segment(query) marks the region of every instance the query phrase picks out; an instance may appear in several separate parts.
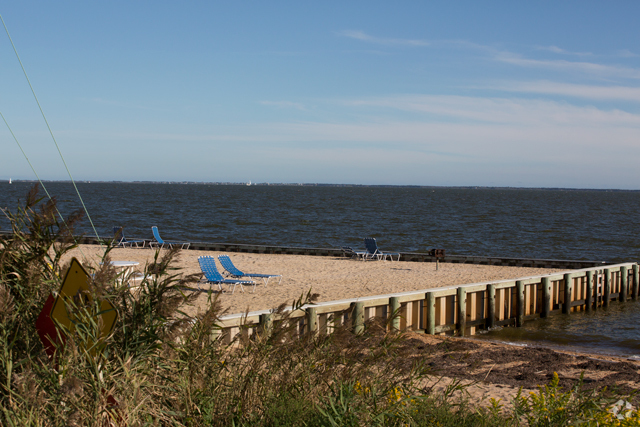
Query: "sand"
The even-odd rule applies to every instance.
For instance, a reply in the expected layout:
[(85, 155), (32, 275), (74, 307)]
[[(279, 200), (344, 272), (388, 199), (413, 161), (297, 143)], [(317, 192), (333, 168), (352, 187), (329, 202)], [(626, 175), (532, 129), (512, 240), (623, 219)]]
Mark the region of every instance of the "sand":
[[(223, 308), (230, 314), (274, 308), (283, 303), (290, 303), (310, 290), (320, 295), (319, 301), (330, 301), (473, 283), (505, 279), (513, 279), (562, 271), (551, 269), (440, 263), (438, 271), (434, 263), (375, 261), (364, 261), (347, 258), (298, 255), (280, 255), (232, 253), (209, 251), (184, 250), (179, 252), (175, 266), (180, 268), (179, 273), (185, 275), (201, 273), (197, 260), (199, 256), (215, 256), (227, 253), (238, 268), (246, 273), (280, 274), (284, 277), (279, 284), (277, 278), (271, 279), (267, 287), (260, 279), (255, 289), (245, 286), (244, 293), (238, 286), (232, 295), (226, 286), (220, 298)], [(111, 260), (124, 260), (140, 262), (136, 270), (143, 273), (145, 264), (153, 262), (154, 250), (143, 248), (116, 248), (111, 251)], [(94, 245), (81, 245), (67, 255), (76, 257), (84, 264), (98, 265), (103, 249)], [(192, 306), (185, 309), (186, 314), (194, 314), (207, 306), (207, 294), (203, 291)], [(222, 268), (216, 258), (218, 269), (222, 272)], [(218, 292), (218, 286), (213, 286), (214, 291)], [(210, 286), (204, 285), (203, 289), (208, 290)], [(193, 289), (197, 289), (196, 284), (192, 284)]]
[[(465, 338), (446, 337), (409, 333), (402, 344), (405, 348), (405, 363), (424, 362), (430, 367), (433, 377), (425, 383), (425, 392), (432, 388), (440, 392), (455, 379), (466, 385), (465, 394), (469, 399), (470, 403), (489, 407), (490, 398), (499, 399), (509, 409), (513, 398), (522, 387), (522, 395), (527, 396), (552, 380), (554, 373), (558, 374), (560, 386), (566, 391), (578, 383), (580, 376), (583, 375), (583, 390), (613, 388), (622, 394), (632, 393), (640, 388), (640, 361), (617, 357), (593, 354), (583, 354), (540, 347), (525, 347)], [(639, 398), (633, 397), (631, 402), (637, 407)]]

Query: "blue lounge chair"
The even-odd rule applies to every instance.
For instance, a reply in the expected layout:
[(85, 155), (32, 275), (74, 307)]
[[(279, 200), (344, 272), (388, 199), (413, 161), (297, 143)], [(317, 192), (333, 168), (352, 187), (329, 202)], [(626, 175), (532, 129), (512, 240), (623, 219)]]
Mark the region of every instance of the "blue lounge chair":
[(226, 284), (230, 287), (233, 285), (232, 295), (235, 291), (235, 286), (240, 285), (243, 292), (245, 291), (243, 285), (254, 285), (254, 293), (256, 282), (248, 280), (226, 279), (220, 274), (216, 266), (215, 259), (213, 256), (202, 256), (197, 259), (204, 277), (198, 284), (198, 289), (200, 289), (200, 283), (207, 283), (210, 285), (218, 285), (220, 292), (222, 292), (222, 284)]
[(144, 247), (145, 240), (128, 240), (126, 239), (123, 231), (123, 227), (114, 226), (113, 229), (114, 238), (113, 242), (114, 246), (119, 247), (132, 247), (135, 245), (136, 248), (140, 247)]
[[(282, 280), (282, 275), (264, 274), (249, 273), (245, 273), (236, 268), (228, 255), (219, 255), (218, 258), (221, 264), (226, 271), (231, 277), (238, 278), (246, 277), (253, 278), (259, 278), (263, 279), (266, 287), (269, 280), (274, 277), (279, 277), (279, 285)], [(255, 291), (255, 285), (254, 287), (254, 293)]]
[(399, 261), (401, 254), (399, 253), (383, 252), (378, 249), (377, 243), (375, 238), (365, 238), (364, 242), (367, 249), (367, 253), (366, 257), (371, 259), (375, 258), (379, 260), (386, 260), (387, 256), (393, 261), (393, 256), (397, 256)]
[(157, 226), (152, 226), (151, 228), (155, 241), (149, 243), (150, 247), (159, 247), (162, 249), (165, 245), (172, 249), (175, 246), (179, 246), (183, 249), (188, 249), (191, 243), (187, 242), (171, 242), (163, 240), (160, 236)]

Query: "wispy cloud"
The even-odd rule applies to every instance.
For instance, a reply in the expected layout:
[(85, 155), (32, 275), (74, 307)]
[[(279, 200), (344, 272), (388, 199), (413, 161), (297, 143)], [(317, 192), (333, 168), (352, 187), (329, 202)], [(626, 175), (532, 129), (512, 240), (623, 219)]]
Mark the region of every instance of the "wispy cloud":
[(552, 46), (535, 46), (536, 51), (537, 50), (546, 51), (558, 54), (568, 55), (581, 56), (590, 56), (593, 54), (589, 52), (571, 52), (554, 45), (550, 45)]
[(638, 54), (634, 53), (627, 49), (622, 49), (616, 52), (617, 56), (624, 58), (635, 58), (640, 57), (640, 54)]
[(614, 65), (607, 65), (591, 62), (578, 62), (563, 60), (542, 60), (526, 58), (521, 55), (509, 52), (500, 52), (494, 56), (494, 60), (522, 67), (537, 68), (542, 68), (568, 72), (579, 72), (602, 77), (612, 77), (640, 79), (640, 70), (632, 68)]
[(501, 98), (494, 97), (490, 98), (444, 95), (440, 96), (406, 95), (345, 101), (344, 104), (354, 107), (374, 107), (380, 109), (397, 110), (425, 115), (420, 119), (431, 122), (453, 121), (460, 123), (490, 123), (516, 125), (527, 127), (532, 125), (559, 126), (571, 125), (591, 127), (596, 126), (640, 126), (640, 115), (618, 110), (604, 110), (591, 106), (579, 106), (549, 100)]
[(549, 95), (566, 96), (578, 98), (600, 100), (616, 100), (640, 102), (640, 87), (618, 86), (606, 86), (584, 85), (546, 81), (531, 81), (529, 82), (518, 82), (502, 83), (490, 86), (487, 88), (511, 92), (544, 94)]
[(271, 106), (281, 108), (291, 108), (303, 111), (305, 111), (308, 109), (301, 103), (294, 102), (288, 101), (260, 101), (259, 104), (267, 106)]
[[(640, 79), (640, 69), (623, 66), (584, 61), (573, 61), (562, 59), (537, 59), (529, 58), (523, 55), (494, 47), (463, 40), (436, 40), (389, 38), (375, 36), (359, 30), (345, 30), (337, 32), (338, 35), (373, 44), (384, 46), (391, 46), (450, 47), (476, 50), (484, 53), (494, 60), (500, 62), (525, 68), (537, 68), (574, 73), (581, 73), (602, 78), (623, 78)], [(581, 57), (594, 56), (589, 52), (573, 52), (554, 45), (549, 46), (533, 46), (536, 50), (549, 52), (557, 54)], [(627, 58), (639, 56), (625, 49), (618, 52), (618, 56)]]
[[(615, 109), (606, 110), (590, 106), (579, 106), (547, 100), (469, 97), (461, 96), (434, 96), (400, 95), (399, 96), (335, 101), (326, 106), (331, 110), (342, 109), (344, 117), (352, 117), (356, 113), (357, 119), (336, 121), (281, 122), (266, 124), (218, 127), (210, 133), (198, 134), (136, 134), (135, 138), (162, 140), (204, 141), (236, 141), (273, 143), (330, 141), (337, 142), (390, 143), (400, 146), (404, 144), (422, 143), (437, 140), (455, 144), (449, 151), (463, 153), (454, 146), (466, 147), (495, 138), (506, 143), (510, 141), (514, 144), (534, 141), (538, 144), (560, 144), (564, 146), (580, 140), (596, 141), (615, 140), (614, 135), (633, 135), (633, 137), (619, 137), (616, 146), (628, 142), (635, 147), (640, 136), (640, 115)], [(398, 112), (412, 113), (403, 118)]]
[(346, 30), (337, 32), (338, 35), (362, 41), (380, 45), (397, 46), (429, 46), (432, 44), (429, 40), (413, 39), (390, 38), (376, 37), (365, 33), (365, 32), (357, 30)]

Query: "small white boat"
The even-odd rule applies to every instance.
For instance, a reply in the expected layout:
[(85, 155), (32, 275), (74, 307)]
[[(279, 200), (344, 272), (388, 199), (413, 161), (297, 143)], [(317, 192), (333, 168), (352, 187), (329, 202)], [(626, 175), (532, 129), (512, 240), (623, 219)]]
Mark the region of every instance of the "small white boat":
[(252, 184), (250, 180), (246, 185), (249, 186), (253, 185)]
[(11, 177), (9, 180), (9, 184), (12, 184), (12, 180)]

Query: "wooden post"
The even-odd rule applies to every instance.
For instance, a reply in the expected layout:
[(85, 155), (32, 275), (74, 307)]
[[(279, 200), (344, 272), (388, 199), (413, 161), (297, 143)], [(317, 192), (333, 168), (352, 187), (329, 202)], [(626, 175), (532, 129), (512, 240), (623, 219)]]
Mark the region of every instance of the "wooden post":
[(610, 300), (611, 278), (611, 273), (610, 269), (606, 268), (604, 270), (603, 299), (602, 303), (603, 307), (608, 307), (609, 305)]
[(585, 311), (592, 311), (593, 301), (593, 271), (590, 270), (586, 272), (586, 284), (585, 307)]
[(390, 316), (394, 316), (391, 322), (391, 331), (400, 331), (400, 302), (398, 297), (390, 297)]
[(593, 290), (594, 294), (593, 308), (595, 312), (598, 309), (601, 298), (599, 284), (600, 286), (600, 273), (602, 273), (598, 270), (594, 270), (594, 281), (593, 285), (594, 289)]
[(221, 339), (223, 335), (223, 332), (221, 328), (217, 327), (213, 328), (211, 331), (210, 338), (212, 343)]
[(517, 281), (516, 284), (517, 311), (516, 322), (516, 327), (520, 327), (524, 324), (525, 306), (525, 286), (523, 281)]
[(638, 298), (639, 290), (640, 286), (639, 273), (639, 268), (638, 264), (634, 264), (632, 268), (633, 274), (632, 294), (632, 298), (635, 302)]
[(495, 310), (495, 296), (496, 292), (494, 283), (487, 286), (487, 303), (488, 307), (487, 320), (486, 326), (488, 330), (495, 327), (495, 320), (496, 315)]
[(563, 314), (569, 314), (571, 310), (573, 284), (571, 272), (564, 275), (564, 298), (562, 310)]
[(307, 325), (307, 330), (306, 332), (313, 334), (317, 333), (318, 330), (317, 311), (316, 307), (309, 307), (306, 309)]
[(352, 328), (354, 333), (358, 335), (364, 332), (364, 302), (356, 302), (351, 304), (352, 310), (351, 314), (352, 318)]
[(459, 336), (464, 336), (466, 327), (466, 288), (462, 287), (457, 287), (457, 302), (458, 330)]
[(271, 313), (264, 313), (266, 314), (261, 314), (259, 319), (260, 329), (261, 333), (267, 338), (270, 336), (273, 330), (273, 318)]
[(435, 335), (435, 304), (436, 300), (434, 292), (426, 292), (426, 299), (427, 321), (426, 328), (425, 332), (428, 334)]
[(541, 281), (542, 283), (542, 297), (541, 318), (545, 318), (549, 316), (551, 309), (551, 283), (549, 277), (543, 277)]
[(621, 266), (620, 271), (620, 289), (619, 298), (618, 298), (620, 302), (626, 302), (628, 293), (628, 271), (626, 266)]

